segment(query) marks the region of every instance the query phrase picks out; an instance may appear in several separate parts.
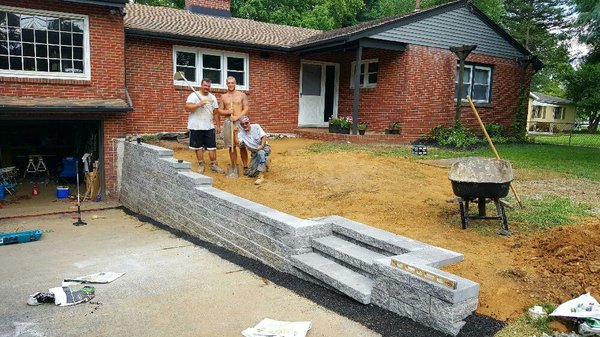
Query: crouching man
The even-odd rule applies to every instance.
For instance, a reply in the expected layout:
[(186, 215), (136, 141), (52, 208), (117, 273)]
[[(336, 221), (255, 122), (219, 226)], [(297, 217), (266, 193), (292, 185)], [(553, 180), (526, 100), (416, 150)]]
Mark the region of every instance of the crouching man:
[(271, 149), (266, 139), (266, 134), (259, 124), (251, 124), (249, 116), (243, 116), (239, 118), (240, 124), (240, 128), (238, 136), (239, 145), (241, 149), (245, 149), (251, 152), (251, 158), (247, 169), (244, 170), (244, 175), (251, 177), (257, 177), (255, 184), (260, 186), (264, 181), (264, 174), (268, 169), (268, 157), (271, 153)]

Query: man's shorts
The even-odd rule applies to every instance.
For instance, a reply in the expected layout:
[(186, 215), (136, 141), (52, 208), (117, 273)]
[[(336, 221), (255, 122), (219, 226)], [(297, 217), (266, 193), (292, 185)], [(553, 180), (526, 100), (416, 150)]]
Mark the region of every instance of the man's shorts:
[(214, 128), (209, 130), (190, 130), (189, 148), (193, 150), (210, 150), (208, 151), (216, 150), (216, 143), (215, 132)]

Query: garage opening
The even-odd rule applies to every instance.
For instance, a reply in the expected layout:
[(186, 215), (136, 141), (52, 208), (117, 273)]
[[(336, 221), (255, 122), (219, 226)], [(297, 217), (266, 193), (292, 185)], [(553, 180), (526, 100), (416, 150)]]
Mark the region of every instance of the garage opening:
[(97, 201), (102, 179), (99, 168), (99, 158), (102, 158), (102, 120), (60, 120), (6, 119), (0, 121), (0, 184), (4, 185), (2, 204), (7, 211), (11, 204), (20, 204), (20, 207), (38, 207), (59, 201), (66, 203), (75, 202), (77, 193), (76, 173), (79, 172), (81, 199)]

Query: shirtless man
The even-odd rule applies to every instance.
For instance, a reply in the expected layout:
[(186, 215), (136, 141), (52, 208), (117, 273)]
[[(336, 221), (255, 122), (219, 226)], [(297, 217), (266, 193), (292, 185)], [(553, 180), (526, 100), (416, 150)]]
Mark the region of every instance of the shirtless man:
[[(237, 132), (239, 129), (239, 121), (240, 117), (247, 115), (249, 106), (246, 94), (240, 91), (236, 90), (236, 80), (233, 76), (229, 76), (226, 80), (227, 89), (228, 89), (227, 93), (221, 95), (221, 99), (219, 105), (219, 114), (226, 117), (226, 119), (223, 124), (222, 130), (225, 142), (225, 146), (229, 147), (233, 141), (233, 149), (229, 151), (230, 159), (232, 167), (237, 167), (237, 154), (236, 147), (239, 147), (237, 136)], [(248, 161), (248, 154), (246, 149), (240, 149), (240, 154), (245, 173), (247, 171)], [(233, 139), (231, 139), (229, 127), (233, 122), (234, 132)]]

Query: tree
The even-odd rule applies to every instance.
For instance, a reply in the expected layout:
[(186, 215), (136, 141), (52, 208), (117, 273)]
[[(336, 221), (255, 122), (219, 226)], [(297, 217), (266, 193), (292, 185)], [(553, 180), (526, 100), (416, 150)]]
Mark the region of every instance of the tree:
[(587, 44), (591, 47), (591, 51), (588, 57), (592, 62), (600, 62), (600, 3), (596, 0), (572, 0), (572, 2), (575, 6), (575, 10), (578, 15), (578, 17), (574, 25), (578, 33), (580, 41)]
[(588, 119), (589, 125), (588, 129), (590, 133), (596, 133), (600, 119), (600, 63), (592, 63), (588, 61), (571, 74), (567, 76), (567, 96), (575, 102), (577, 106), (579, 116)]
[(231, 4), (232, 16), (250, 19), (258, 21), (324, 30), (329, 30), (351, 25), (357, 23), (357, 19), (358, 14), (364, 7), (364, 2), (361, 0), (232, 0)]
[(178, 8), (182, 9), (185, 8), (185, 0), (135, 0), (134, 2), (136, 3), (154, 6), (160, 6), (167, 7)]

